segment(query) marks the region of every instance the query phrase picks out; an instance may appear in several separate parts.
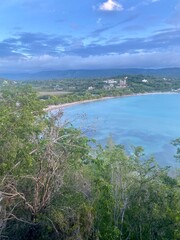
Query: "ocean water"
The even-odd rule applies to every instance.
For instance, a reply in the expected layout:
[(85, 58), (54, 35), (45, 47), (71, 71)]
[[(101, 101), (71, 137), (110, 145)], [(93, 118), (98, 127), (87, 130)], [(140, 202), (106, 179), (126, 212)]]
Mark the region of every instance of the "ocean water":
[(71, 106), (64, 109), (64, 119), (69, 120), (76, 127), (80, 128), (89, 137), (96, 139), (101, 144), (105, 146), (109, 138), (112, 138), (115, 144), (123, 144), (128, 152), (132, 152), (132, 146), (142, 146), (144, 149), (147, 156), (153, 155), (162, 166), (177, 166), (174, 157), (176, 151), (175, 147), (171, 144), (172, 140), (180, 137), (180, 94), (153, 94), (151, 95), (131, 96), (111, 99), (99, 101), (80, 104)]

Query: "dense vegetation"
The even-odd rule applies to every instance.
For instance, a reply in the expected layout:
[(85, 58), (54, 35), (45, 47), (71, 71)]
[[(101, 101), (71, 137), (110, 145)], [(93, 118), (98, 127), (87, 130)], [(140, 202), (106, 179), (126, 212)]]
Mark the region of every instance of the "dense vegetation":
[[(0, 239), (21, 240), (42, 240), (55, 239), (70, 240), (84, 239), (95, 240), (99, 239), (103, 240), (130, 239), (128, 240), (180, 239), (180, 185), (178, 170), (176, 176), (172, 177), (168, 176), (168, 169), (160, 168), (153, 159), (143, 160), (143, 151), (141, 147), (135, 148), (131, 156), (127, 156), (122, 146), (116, 146), (111, 142), (104, 150), (101, 146), (91, 147), (97, 144), (91, 140), (87, 139), (80, 131), (73, 128), (70, 124), (66, 125), (61, 121), (62, 111), (55, 116), (49, 116), (43, 110), (44, 104), (30, 87), (20, 86), (22, 87), (12, 86), (8, 83), (1, 89), (0, 113)], [(178, 148), (180, 144), (179, 138), (174, 143)], [(178, 149), (176, 158), (180, 159), (180, 150)]]
[[(158, 77), (146, 75), (123, 75), (118, 77), (110, 78), (94, 78), (78, 79), (53, 79), (44, 81), (40, 80), (34, 80), (29, 82), (36, 90), (40, 92), (40, 98), (46, 100), (48, 104), (57, 104), (66, 103), (85, 100), (103, 98), (101, 97), (118, 96), (127, 95), (137, 93), (158, 92), (179, 91), (180, 87), (180, 80), (177, 78), (170, 78)], [(124, 87), (119, 83), (126, 79), (126, 83)]]

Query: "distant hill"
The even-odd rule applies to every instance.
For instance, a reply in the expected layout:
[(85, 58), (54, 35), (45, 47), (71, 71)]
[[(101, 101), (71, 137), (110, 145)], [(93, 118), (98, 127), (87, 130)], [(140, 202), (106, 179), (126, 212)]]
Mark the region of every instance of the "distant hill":
[(60, 70), (50, 71), (44, 71), (33, 73), (20, 73), (10, 74), (6, 73), (2, 74), (0, 72), (0, 78), (3, 78), (13, 80), (40, 80), (57, 79), (64, 78), (62, 79), (69, 78), (94, 78), (105, 77), (103, 78), (110, 77), (115, 77), (119, 75), (140, 74), (147, 75), (151, 75), (165, 77), (180, 77), (180, 68), (171, 68), (151, 69), (144, 69), (132, 68), (129, 68), (125, 69), (112, 69), (84, 70), (66, 70), (58, 71)]

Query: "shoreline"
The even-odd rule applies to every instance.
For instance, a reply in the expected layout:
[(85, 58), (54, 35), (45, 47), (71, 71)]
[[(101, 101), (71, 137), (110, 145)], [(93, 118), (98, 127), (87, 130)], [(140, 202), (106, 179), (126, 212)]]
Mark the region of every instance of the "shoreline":
[(50, 105), (46, 108), (43, 110), (48, 111), (64, 108), (69, 107), (70, 107), (74, 105), (82, 104), (87, 103), (93, 102), (106, 100), (111, 99), (127, 97), (136, 96), (150, 95), (161, 94), (179, 94), (176, 92), (154, 92), (150, 93), (146, 92), (148, 93), (140, 93), (128, 94), (120, 96), (113, 96), (105, 97), (94, 99), (85, 100), (79, 101), (68, 103), (61, 104), (55, 105)]

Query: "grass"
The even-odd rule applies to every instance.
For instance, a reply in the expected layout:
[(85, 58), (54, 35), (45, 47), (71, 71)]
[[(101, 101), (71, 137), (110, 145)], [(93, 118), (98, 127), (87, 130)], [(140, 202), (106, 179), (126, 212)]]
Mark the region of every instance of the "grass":
[(71, 92), (59, 91), (38, 91), (38, 95), (41, 96), (58, 96), (68, 94)]

